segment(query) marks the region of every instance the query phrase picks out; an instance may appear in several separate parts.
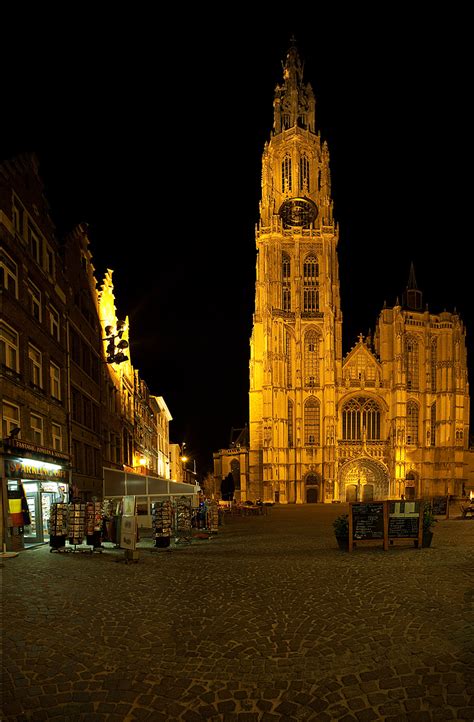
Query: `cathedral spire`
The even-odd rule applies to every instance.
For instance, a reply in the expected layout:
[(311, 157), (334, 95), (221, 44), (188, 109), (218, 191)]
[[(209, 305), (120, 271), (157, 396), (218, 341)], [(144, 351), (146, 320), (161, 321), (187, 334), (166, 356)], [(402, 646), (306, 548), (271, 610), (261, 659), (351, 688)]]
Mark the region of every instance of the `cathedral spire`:
[(283, 68), (283, 85), (276, 85), (274, 101), (274, 135), (278, 134), (290, 128), (297, 126), (315, 133), (315, 100), (313, 91), (310, 84), (305, 84), (303, 80), (304, 65), (301, 61), (294, 36), (292, 36), (285, 60), (282, 64)]
[(411, 261), (408, 283), (405, 291), (403, 295), (403, 305), (410, 310), (421, 311), (422, 309), (422, 292), (418, 289), (416, 281), (414, 265)]

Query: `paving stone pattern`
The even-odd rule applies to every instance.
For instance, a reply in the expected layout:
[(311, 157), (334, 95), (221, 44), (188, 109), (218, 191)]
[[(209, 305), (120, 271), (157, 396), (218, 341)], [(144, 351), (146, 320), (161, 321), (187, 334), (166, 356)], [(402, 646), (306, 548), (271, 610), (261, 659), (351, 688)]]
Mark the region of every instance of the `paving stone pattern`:
[(2, 560), (3, 592), (3, 719), (9, 722), (39, 722), (43, 720), (78, 722), (186, 721), (263, 722), (302, 720), (364, 722), (375, 720), (420, 722), (440, 720), (474, 720), (474, 521), (450, 520), (437, 522), (431, 548), (417, 550), (407, 541), (385, 551), (379, 546), (359, 544), (352, 554), (338, 550), (330, 523), (347, 505), (274, 506), (266, 516), (227, 519), (216, 537), (167, 550), (153, 550), (151, 542), (143, 541), (138, 563), (123, 563), (123, 551), (110, 548), (99, 554), (50, 553), (45, 545)]

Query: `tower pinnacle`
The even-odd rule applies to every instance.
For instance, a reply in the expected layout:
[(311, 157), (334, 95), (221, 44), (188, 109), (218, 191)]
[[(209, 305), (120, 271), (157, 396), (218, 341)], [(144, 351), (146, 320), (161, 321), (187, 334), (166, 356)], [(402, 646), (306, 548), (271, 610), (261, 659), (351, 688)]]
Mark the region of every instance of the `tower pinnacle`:
[(313, 91), (310, 84), (305, 84), (303, 80), (304, 65), (300, 59), (294, 34), (290, 40), (290, 46), (283, 65), (283, 85), (276, 85), (274, 101), (274, 135), (278, 134), (290, 128), (297, 126), (315, 133), (315, 100)]

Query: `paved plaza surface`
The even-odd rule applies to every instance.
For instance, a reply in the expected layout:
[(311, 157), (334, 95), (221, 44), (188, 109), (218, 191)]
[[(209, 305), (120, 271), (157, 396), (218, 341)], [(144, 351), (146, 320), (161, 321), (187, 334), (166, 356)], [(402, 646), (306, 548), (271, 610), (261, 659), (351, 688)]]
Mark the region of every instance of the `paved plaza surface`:
[(45, 545), (2, 560), (3, 642), (3, 719), (17, 722), (42, 720), (100, 722), (220, 720), (230, 722), (307, 720), (357, 722), (381, 720), (422, 722), (432, 720), (474, 720), (474, 520), (440, 520), (436, 525), (431, 549), (417, 549), (407, 541), (384, 552), (381, 546), (361, 545), (351, 553), (338, 550), (331, 523), (348, 505), (308, 505), (271, 508), (266, 516), (228, 518), (215, 537), (166, 551), (143, 547), (138, 563), (123, 563), (123, 551), (110, 548), (101, 553), (51, 553)]

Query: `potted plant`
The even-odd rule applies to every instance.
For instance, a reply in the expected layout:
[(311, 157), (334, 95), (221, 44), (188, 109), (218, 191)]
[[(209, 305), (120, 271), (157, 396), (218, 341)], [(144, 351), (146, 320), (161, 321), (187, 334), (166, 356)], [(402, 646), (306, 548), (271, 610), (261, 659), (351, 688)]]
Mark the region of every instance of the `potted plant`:
[(423, 508), (423, 517), (422, 522), (423, 526), (422, 531), (422, 547), (430, 547), (433, 535), (433, 528), (435, 523), (437, 523), (437, 520), (433, 514), (431, 503), (425, 501)]
[(340, 549), (348, 549), (349, 539), (349, 515), (345, 513), (338, 516), (333, 522), (333, 528), (335, 533), (336, 539)]

